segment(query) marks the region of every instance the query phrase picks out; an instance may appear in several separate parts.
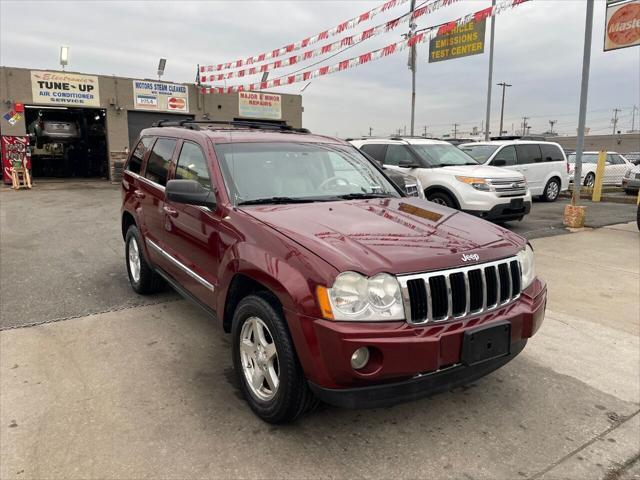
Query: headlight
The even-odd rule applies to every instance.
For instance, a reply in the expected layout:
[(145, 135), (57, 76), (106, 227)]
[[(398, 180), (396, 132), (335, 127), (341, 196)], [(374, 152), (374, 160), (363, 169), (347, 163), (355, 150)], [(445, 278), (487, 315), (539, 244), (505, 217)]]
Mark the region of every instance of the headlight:
[(396, 278), (390, 274), (382, 273), (369, 278), (355, 272), (345, 272), (338, 275), (331, 288), (317, 287), (318, 299), (324, 316), (335, 320), (352, 321), (372, 321), (401, 320), (405, 318), (400, 286)]
[(473, 177), (460, 176), (456, 176), (456, 179), (459, 181), (470, 185), (477, 190), (484, 191), (492, 191), (492, 187), (490, 183), (486, 179)]
[(517, 257), (520, 265), (521, 273), (521, 289), (523, 290), (529, 286), (533, 281), (535, 277), (534, 258), (534, 254), (532, 249), (528, 244), (523, 251), (518, 252)]

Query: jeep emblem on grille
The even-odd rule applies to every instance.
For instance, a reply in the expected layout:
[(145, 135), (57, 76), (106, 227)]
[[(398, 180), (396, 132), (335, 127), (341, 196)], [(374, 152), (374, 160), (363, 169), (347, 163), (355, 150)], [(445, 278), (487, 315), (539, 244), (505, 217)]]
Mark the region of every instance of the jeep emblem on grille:
[(469, 261), (477, 261), (480, 259), (479, 254), (463, 254), (462, 256), (462, 260), (466, 262)]

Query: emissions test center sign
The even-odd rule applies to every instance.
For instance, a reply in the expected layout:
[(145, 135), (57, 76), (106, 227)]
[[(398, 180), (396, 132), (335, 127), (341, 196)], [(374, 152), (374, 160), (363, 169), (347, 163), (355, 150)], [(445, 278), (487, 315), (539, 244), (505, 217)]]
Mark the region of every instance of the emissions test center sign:
[(98, 76), (83, 75), (61, 72), (31, 71), (31, 81), (33, 102), (58, 105), (65, 105), (91, 107), (100, 107)]
[(604, 45), (604, 51), (613, 50), (628, 47), (640, 45), (640, 0), (608, 0), (607, 4)]
[(134, 103), (135, 109), (146, 110), (170, 112), (189, 112), (188, 97), (188, 88), (184, 85), (149, 81), (143, 81), (133, 80)]
[(430, 41), (430, 46), (429, 63), (453, 59), (473, 55), (482, 54), (484, 51), (484, 42), (485, 36), (486, 20), (476, 22), (471, 22), (457, 27), (445, 35), (437, 36)]
[(280, 120), (282, 116), (281, 111), (281, 96), (276, 94), (261, 93), (255, 92), (238, 92), (239, 104), (239, 116), (244, 117), (258, 119), (267, 119)]

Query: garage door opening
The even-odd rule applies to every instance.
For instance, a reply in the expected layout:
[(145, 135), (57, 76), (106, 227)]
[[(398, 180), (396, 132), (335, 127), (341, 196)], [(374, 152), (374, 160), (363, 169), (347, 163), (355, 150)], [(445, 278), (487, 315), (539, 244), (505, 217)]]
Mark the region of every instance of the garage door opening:
[(52, 178), (108, 178), (108, 159), (106, 133), (106, 110), (89, 108), (49, 107), (27, 106), (25, 110), (25, 118), (31, 145), (32, 176), (39, 179)]
[(174, 121), (191, 120), (195, 117), (193, 115), (183, 114), (150, 112), (128, 111), (128, 127), (130, 144), (130, 148), (132, 148), (136, 145), (138, 136), (142, 130), (150, 127), (155, 123), (162, 120)]

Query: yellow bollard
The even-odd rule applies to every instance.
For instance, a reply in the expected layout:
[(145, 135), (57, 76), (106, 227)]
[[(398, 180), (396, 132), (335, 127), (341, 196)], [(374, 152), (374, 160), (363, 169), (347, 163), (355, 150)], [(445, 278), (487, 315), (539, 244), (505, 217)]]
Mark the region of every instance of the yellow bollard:
[(599, 202), (601, 198), (602, 188), (605, 166), (607, 155), (606, 151), (602, 150), (599, 153), (594, 184), (592, 195), (592, 202)]

